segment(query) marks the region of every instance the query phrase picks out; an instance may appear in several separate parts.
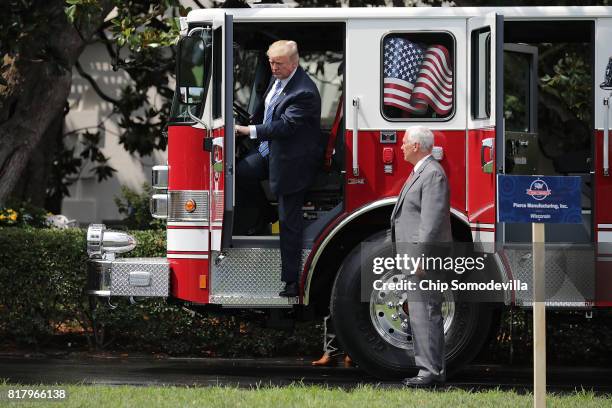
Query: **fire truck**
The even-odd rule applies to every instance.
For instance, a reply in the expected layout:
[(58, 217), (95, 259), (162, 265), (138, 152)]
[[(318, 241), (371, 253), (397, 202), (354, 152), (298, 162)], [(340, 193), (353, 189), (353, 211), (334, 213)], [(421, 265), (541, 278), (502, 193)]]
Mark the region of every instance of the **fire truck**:
[[(609, 171), (609, 131), (612, 42), (612, 7), (420, 8), (254, 8), (193, 10), (181, 22), (181, 37), (177, 47), (176, 89), (168, 131), (168, 163), (153, 167), (151, 214), (167, 221), (167, 256), (160, 259), (117, 257), (137, 245), (130, 235), (93, 224), (88, 231), (88, 293), (93, 297), (169, 297), (195, 309), (260, 309), (275, 314), (292, 309), (292, 316), (318, 318), (330, 313), (340, 344), (362, 368), (379, 377), (404, 376), (413, 369), (411, 332), (405, 298), (393, 291), (373, 291), (367, 302), (362, 300), (360, 267), (366, 241), (378, 252), (390, 248), (389, 215), (412, 166), (404, 161), (400, 148), (405, 128), (419, 124), (428, 126), (435, 134), (434, 158), (444, 167), (450, 184), (453, 240), (484, 248), (501, 282), (517, 279), (530, 283), (532, 270), (529, 226), (496, 222), (496, 174), (578, 175), (582, 184), (582, 223), (546, 226), (547, 242), (573, 244), (547, 257), (547, 285), (553, 285), (555, 295), (546, 299), (547, 307), (590, 310), (612, 305), (612, 178)], [(292, 39), (299, 45), (300, 64), (314, 80), (322, 96), (321, 136), (321, 165), (316, 180), (306, 195), (299, 298), (279, 298), (281, 265), (278, 233), (236, 235), (241, 210), (235, 206), (236, 165), (251, 142), (234, 137), (234, 124), (247, 124), (271, 79), (266, 48), (277, 39)], [(473, 358), (483, 346), (488, 333), (496, 328), (499, 308), (506, 306), (530, 307), (533, 295), (508, 289), (502, 303), (465, 302), (446, 291), (443, 312), (448, 366), (457, 367)], [(562, 64), (573, 67), (572, 76), (559, 75), (556, 80), (568, 83), (551, 86), (553, 74), (566, 72)], [(565, 49), (565, 58), (550, 61), (549, 53)], [(571, 85), (586, 95), (582, 100), (572, 100)], [(572, 248), (590, 248), (586, 259)], [(555, 272), (561, 261), (570, 275)], [(268, 200), (274, 205), (277, 199), (268, 191)]]

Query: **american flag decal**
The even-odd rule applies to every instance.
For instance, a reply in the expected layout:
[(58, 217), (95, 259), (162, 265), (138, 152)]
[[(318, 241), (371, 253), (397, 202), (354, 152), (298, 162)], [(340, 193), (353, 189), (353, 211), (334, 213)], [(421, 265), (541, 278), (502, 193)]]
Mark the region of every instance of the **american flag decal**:
[(435, 45), (426, 46), (398, 37), (387, 36), (383, 44), (384, 51), (383, 62), (384, 76), (383, 99), (384, 105), (398, 108), (411, 113), (424, 114), (430, 106), (439, 115), (446, 115), (452, 110), (453, 96), (453, 72), (450, 54), (447, 48), (441, 45)]

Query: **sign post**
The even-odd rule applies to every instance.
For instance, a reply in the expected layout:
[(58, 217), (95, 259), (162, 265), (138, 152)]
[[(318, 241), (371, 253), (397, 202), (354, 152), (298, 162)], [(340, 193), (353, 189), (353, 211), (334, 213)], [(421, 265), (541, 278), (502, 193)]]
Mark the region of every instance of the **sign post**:
[(497, 214), (498, 222), (515, 223), (532, 223), (532, 248), (533, 270), (532, 288), (533, 300), (532, 305), (533, 311), (534, 407), (539, 408), (546, 408), (546, 358), (545, 273), (546, 269), (545, 258), (545, 223), (582, 223), (580, 196), (581, 179), (577, 176), (525, 176), (497, 175)]
[(545, 224), (541, 223), (532, 223), (533, 278), (532, 280), (533, 302), (533, 350), (534, 370), (533, 374), (534, 390), (534, 407), (538, 408), (542, 408), (546, 407), (546, 334), (545, 297), (545, 252), (544, 248), (545, 236)]

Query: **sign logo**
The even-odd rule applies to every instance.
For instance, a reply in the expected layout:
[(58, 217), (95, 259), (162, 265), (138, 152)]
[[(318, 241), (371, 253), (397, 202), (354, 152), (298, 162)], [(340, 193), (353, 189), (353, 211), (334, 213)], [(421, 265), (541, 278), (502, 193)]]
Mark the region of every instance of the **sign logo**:
[(536, 179), (531, 183), (530, 187), (526, 190), (526, 194), (539, 201), (543, 200), (553, 193), (549, 188), (545, 181), (540, 179)]
[(514, 223), (561, 223), (565, 224), (582, 223), (581, 204), (581, 176), (538, 176), (516, 175), (498, 175), (497, 177), (497, 217), (499, 222)]

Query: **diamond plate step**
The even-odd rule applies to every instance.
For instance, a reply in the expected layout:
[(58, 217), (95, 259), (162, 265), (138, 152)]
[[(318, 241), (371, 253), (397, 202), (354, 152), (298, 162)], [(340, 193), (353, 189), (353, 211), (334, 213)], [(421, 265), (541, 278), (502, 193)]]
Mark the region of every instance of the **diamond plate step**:
[[(280, 249), (274, 248), (233, 248), (224, 252), (224, 257), (215, 256), (213, 263), (213, 269), (210, 296), (210, 302), (228, 307), (290, 307), (298, 302), (298, 298), (284, 298), (277, 295), (285, 287), (281, 279), (281, 264)], [(302, 266), (310, 251), (306, 249), (302, 253)]]
[(210, 296), (210, 303), (219, 304), (227, 308), (235, 307), (236, 308), (289, 308), (298, 303), (298, 297), (288, 298), (281, 297), (277, 295), (275, 296), (264, 297), (256, 296), (224, 295), (214, 295)]
[[(595, 294), (595, 286), (594, 253), (592, 249), (569, 245), (565, 246), (560, 244), (557, 246), (548, 244), (545, 252), (545, 304), (550, 307), (573, 307), (587, 305), (593, 301)], [(515, 301), (517, 305), (530, 306), (533, 300), (532, 287), (533, 272), (532, 253), (531, 247), (527, 246), (522, 248), (505, 248), (503, 253), (511, 269), (513, 278), (528, 284), (528, 291), (515, 291)]]

